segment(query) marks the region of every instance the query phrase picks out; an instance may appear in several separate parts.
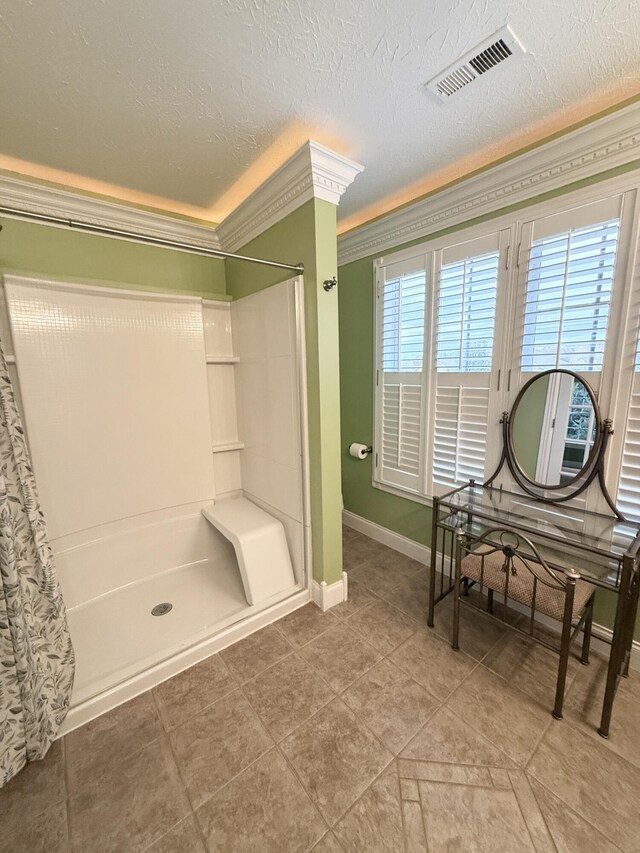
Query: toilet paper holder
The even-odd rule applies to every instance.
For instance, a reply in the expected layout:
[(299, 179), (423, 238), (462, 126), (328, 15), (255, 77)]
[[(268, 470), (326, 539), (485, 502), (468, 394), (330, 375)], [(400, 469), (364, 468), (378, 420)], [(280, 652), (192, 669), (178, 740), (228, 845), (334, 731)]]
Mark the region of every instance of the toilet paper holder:
[(374, 451), (371, 445), (367, 446), (360, 444), (356, 443), (352, 443), (349, 447), (349, 455), (355, 458), (360, 459), (364, 459)]

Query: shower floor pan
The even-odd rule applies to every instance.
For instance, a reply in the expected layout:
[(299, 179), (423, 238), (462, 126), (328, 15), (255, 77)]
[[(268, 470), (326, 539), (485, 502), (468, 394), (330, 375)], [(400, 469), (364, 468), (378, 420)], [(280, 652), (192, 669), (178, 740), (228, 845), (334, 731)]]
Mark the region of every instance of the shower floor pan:
[[(206, 640), (251, 615), (260, 613), (288, 599), (290, 603), (283, 613), (304, 603), (296, 599), (308, 594), (297, 585), (260, 605), (249, 606), (246, 600), (237, 564), (233, 559), (219, 559), (214, 561), (204, 561), (170, 570), (116, 590), (68, 611), (68, 618), (76, 655), (76, 673), (71, 710), (63, 729), (64, 733), (162, 681), (217, 650), (206, 645)], [(153, 615), (152, 610), (163, 603), (172, 606), (164, 615)], [(220, 648), (240, 637), (234, 637), (218, 644)], [(265, 623), (282, 615), (277, 611)], [(257, 625), (244, 632), (250, 633)]]

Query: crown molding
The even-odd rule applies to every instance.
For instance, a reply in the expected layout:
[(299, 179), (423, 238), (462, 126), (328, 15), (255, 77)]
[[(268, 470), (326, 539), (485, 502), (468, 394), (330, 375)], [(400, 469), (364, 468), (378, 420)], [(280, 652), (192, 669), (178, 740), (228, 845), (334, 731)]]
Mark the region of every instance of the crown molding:
[(540, 146), (409, 206), (359, 228), (338, 238), (338, 264), (343, 265), (390, 249), (506, 207), (632, 162), (640, 158), (640, 104), (633, 104)]
[(364, 167), (314, 141), (309, 140), (295, 153), (225, 219), (216, 229), (224, 250), (234, 252), (312, 198), (319, 198), (338, 206), (342, 195)]
[(45, 214), (107, 228), (132, 232), (150, 237), (176, 240), (209, 249), (220, 249), (220, 242), (214, 227), (188, 221), (173, 216), (156, 213), (95, 197), (84, 195), (57, 187), (37, 183), (18, 177), (0, 175), (0, 205), (15, 208), (32, 213)]

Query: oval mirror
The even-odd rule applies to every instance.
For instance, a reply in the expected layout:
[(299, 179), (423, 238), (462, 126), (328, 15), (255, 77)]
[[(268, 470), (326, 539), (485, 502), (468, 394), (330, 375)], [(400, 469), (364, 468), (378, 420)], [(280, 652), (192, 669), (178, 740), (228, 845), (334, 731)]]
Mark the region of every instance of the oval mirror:
[(578, 480), (589, 469), (597, 454), (600, 432), (600, 418), (595, 397), (586, 382), (569, 370), (552, 370), (535, 376), (523, 387), (514, 404), (509, 421), (511, 452), (518, 469), (531, 483), (544, 488), (561, 488)]

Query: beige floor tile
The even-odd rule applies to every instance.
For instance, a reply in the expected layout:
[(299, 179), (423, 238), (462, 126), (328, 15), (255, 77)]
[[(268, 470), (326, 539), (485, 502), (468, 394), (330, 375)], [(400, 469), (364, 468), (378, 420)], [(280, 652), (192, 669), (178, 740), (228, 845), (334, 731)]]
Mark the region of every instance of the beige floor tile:
[(522, 767), (528, 761), (542, 734), (552, 720), (549, 709), (542, 706), (533, 699), (514, 689), (505, 680), (479, 665), (447, 703), (452, 710), (467, 723), (501, 749)]
[[(500, 620), (505, 626), (518, 627), (526, 626), (527, 620), (523, 614), (509, 606), (505, 607), (502, 599), (496, 594), (494, 597), (493, 616)], [(467, 599), (481, 611), (486, 611), (488, 602), (486, 587), (481, 594), (478, 585), (468, 588)], [(448, 596), (447, 601), (452, 600), (452, 593)]]
[(397, 754), (425, 723), (439, 705), (439, 701), (389, 661), (385, 660), (376, 665), (345, 692), (342, 697), (348, 706), (366, 722), (369, 727), (393, 753)]
[(343, 849), (349, 853), (395, 853), (404, 849), (399, 784), (395, 766), (393, 762), (358, 800), (334, 828), (334, 832)]
[[(464, 653), (477, 660), (481, 660), (507, 632), (507, 627), (488, 616), (468, 606), (460, 605), (459, 647)], [(450, 596), (435, 607), (433, 632), (451, 644), (452, 636), (454, 597)]]
[(473, 851), (477, 853), (496, 853), (501, 850), (510, 853), (536, 853), (514, 793), (508, 790), (443, 783), (419, 782), (421, 805), (427, 837), (427, 848), (433, 853), (444, 851)]
[(331, 613), (341, 618), (346, 619), (378, 600), (377, 596), (360, 584), (354, 581), (349, 578), (348, 587), (348, 600), (331, 608)]
[(207, 853), (204, 843), (197, 825), (195, 816), (191, 814), (172, 829), (158, 841), (145, 851), (145, 853)]
[(600, 722), (606, 679), (607, 661), (594, 655), (588, 667), (578, 666), (578, 672), (565, 701), (565, 719), (573, 725), (597, 738), (599, 742), (640, 768), (640, 674), (632, 670), (629, 677), (621, 679), (614, 702), (612, 720), (609, 739), (605, 740), (600, 737), (597, 732)]
[(270, 748), (273, 742), (244, 696), (238, 691), (223, 698), (196, 716), (191, 718), (169, 733), (171, 741), (182, 776), (188, 789), (192, 804), (196, 808)]
[(448, 643), (436, 635), (428, 628), (422, 627), (392, 653), (391, 659), (410, 676), (438, 699), (444, 701), (450, 694), (476, 666), (476, 662), (461, 651), (453, 651)]
[(558, 853), (619, 853), (619, 848), (615, 846), (602, 835), (594, 826), (583, 819), (534, 779), (530, 777), (530, 784), (547, 826), (555, 843)]
[(381, 654), (364, 640), (344, 622), (340, 621), (328, 631), (302, 648), (301, 652), (304, 658), (329, 685), (336, 692), (342, 692), (381, 659)]
[(419, 793), (418, 784), (415, 779), (408, 779), (400, 778), (400, 793), (401, 799), (411, 801), (419, 802)]
[(262, 853), (305, 853), (326, 833), (326, 825), (297, 780), (278, 751), (274, 748), (227, 785), (197, 811), (197, 817), (205, 835), (210, 853), (253, 853), (258, 850)]
[(405, 780), (440, 782), (485, 787), (494, 787), (493, 779), (489, 767), (477, 767), (473, 766), (412, 760), (401, 757), (398, 761), (398, 770), (400, 777)]
[(115, 765), (130, 755), (151, 743), (163, 735), (163, 728), (150, 692), (147, 692), (82, 726), (65, 737), (66, 758), (70, 796), (82, 791), (88, 781), (110, 766)]
[(434, 762), (506, 768), (515, 768), (516, 764), (501, 750), (466, 724), (447, 707), (443, 706), (436, 711), (429, 721), (401, 752), (403, 758)]
[[(512, 631), (508, 631), (486, 655), (483, 664), (492, 671), (506, 679), (511, 685), (535, 699), (542, 705), (552, 710), (554, 705), (559, 656), (552, 651)], [(569, 689), (581, 666), (573, 656), (569, 661), (565, 694), (567, 698)]]
[(22, 829), (25, 822), (29, 822), (48, 809), (64, 800), (66, 795), (62, 740), (53, 743), (44, 759), (29, 763), (10, 780), (0, 791), (0, 838), (10, 836)]
[[(514, 770), (507, 773), (535, 849), (537, 853), (557, 853), (555, 845), (532, 789), (530, 781), (523, 770)], [(496, 782), (496, 787), (505, 787)]]
[(640, 810), (638, 806), (638, 792), (640, 788), (640, 770), (624, 760), (591, 737), (563, 721), (550, 726), (527, 768), (528, 773), (563, 801), (581, 817), (592, 823), (609, 839), (628, 853), (636, 853), (640, 847)]
[(292, 652), (292, 648), (275, 625), (270, 625), (220, 652), (220, 656), (231, 672), (241, 683), (247, 681)]
[(360, 532), (346, 525), (342, 525), (342, 536), (343, 542), (349, 541), (357, 538), (362, 535)]
[(66, 802), (61, 802), (48, 808), (33, 818), (24, 816), (11, 833), (7, 834), (0, 828), (0, 851), (7, 853), (68, 853), (69, 843)]
[(153, 690), (155, 698), (162, 721), (167, 729), (175, 726), (185, 719), (198, 713), (206, 707), (233, 690), (238, 685), (218, 654), (216, 654), (164, 682)]
[(294, 654), (281, 661), (244, 685), (244, 692), (252, 706), (275, 740), (279, 741), (335, 697), (334, 693), (327, 685), (299, 655)]
[(427, 619), (428, 597), (428, 582), (424, 573), (418, 572), (395, 587), (383, 596), (384, 600), (420, 623), (425, 624)]
[(72, 853), (87, 853), (95, 851), (102, 853), (140, 853), (164, 835), (190, 812), (189, 802), (178, 775), (168, 742), (163, 738), (117, 762), (105, 767), (91, 779), (88, 775), (82, 788), (69, 800), (69, 811)]
[(343, 541), (343, 566), (345, 571), (350, 571), (375, 554), (384, 546), (365, 536), (358, 536)]
[(408, 853), (428, 853), (422, 810), (419, 801), (410, 800), (402, 802), (405, 836), (405, 848)]
[(408, 572), (402, 569), (403, 564), (398, 565), (396, 560), (389, 563), (384, 562), (384, 559), (375, 559), (371, 558), (349, 571), (349, 577), (366, 588), (372, 593), (378, 596), (386, 596), (400, 584), (416, 575), (415, 568)]
[(315, 603), (312, 602), (287, 615), (277, 623), (280, 629), (294, 647), (299, 647), (304, 645), (322, 634), (337, 623), (337, 618), (329, 611), (323, 612)]
[(340, 699), (335, 699), (282, 742), (281, 748), (324, 817), (332, 824), (340, 818), (391, 760), (392, 756)]
[(379, 551), (373, 554), (369, 561), (372, 565), (376, 565), (390, 572), (393, 572), (397, 577), (407, 579), (414, 576), (417, 572), (424, 573), (424, 565), (402, 553), (394, 549), (385, 546), (381, 546)]
[(379, 601), (356, 614), (348, 620), (349, 626), (358, 632), (362, 637), (382, 654), (386, 655), (410, 637), (418, 628), (418, 624), (405, 614), (382, 601)]
[(343, 853), (343, 849), (336, 839), (333, 833), (329, 831), (321, 840), (317, 845), (313, 847), (312, 853)]

